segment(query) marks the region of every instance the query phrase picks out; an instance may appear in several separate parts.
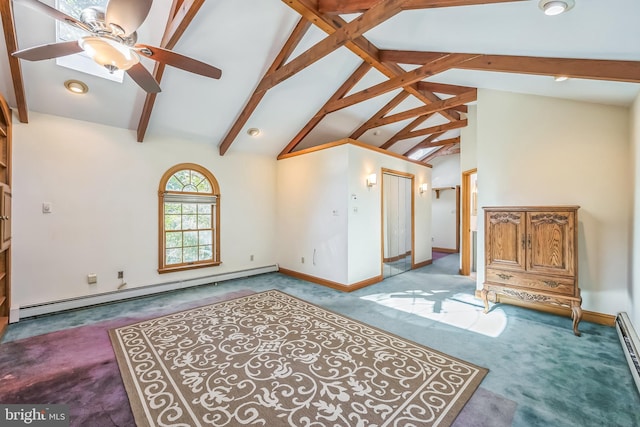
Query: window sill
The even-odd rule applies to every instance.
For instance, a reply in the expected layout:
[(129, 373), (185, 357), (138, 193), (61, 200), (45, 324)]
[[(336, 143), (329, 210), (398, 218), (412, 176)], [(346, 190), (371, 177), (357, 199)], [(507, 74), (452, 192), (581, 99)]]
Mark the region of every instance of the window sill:
[(222, 262), (209, 262), (207, 263), (200, 263), (196, 264), (184, 265), (175, 266), (159, 268), (158, 273), (162, 274), (174, 272), (194, 269), (212, 267), (219, 266)]

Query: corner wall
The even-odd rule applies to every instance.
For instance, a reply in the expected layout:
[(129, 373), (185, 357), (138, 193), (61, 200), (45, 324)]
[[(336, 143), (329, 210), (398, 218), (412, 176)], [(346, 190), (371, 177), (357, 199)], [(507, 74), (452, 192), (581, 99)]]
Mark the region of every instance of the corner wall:
[[(30, 112), (30, 123), (24, 124), (16, 121), (14, 125), (13, 156), (14, 171), (13, 184), (12, 294), (14, 307), (44, 303), (117, 291), (117, 271), (123, 271), (128, 289), (144, 286), (203, 277), (276, 264), (275, 247), (275, 160), (265, 156), (232, 153), (221, 159), (213, 142), (148, 136), (143, 144), (136, 142), (134, 131)], [(164, 274), (158, 274), (158, 185), (163, 173), (172, 166), (184, 162), (198, 163), (211, 171), (219, 182), (221, 190), (221, 266)], [(97, 273), (97, 285), (87, 285), (87, 273)], [(52, 214), (43, 214), (42, 202), (52, 203)]]
[[(477, 149), (479, 192), (479, 206), (556, 205), (579, 205), (579, 283), (582, 291), (583, 309), (608, 314), (628, 310), (629, 263), (628, 252), (631, 236), (631, 173), (629, 161), (629, 110), (625, 108), (480, 89), (477, 104)], [(484, 227), (480, 216), (478, 248), (484, 248)], [(481, 268), (478, 272), (478, 286), (481, 287), (485, 273)], [(484, 252), (479, 250), (478, 265), (484, 265)]]
[[(413, 163), (349, 143), (336, 144), (331, 142), (326, 147), (279, 160), (277, 171), (277, 258), (281, 268), (347, 286), (382, 276), (382, 260), (381, 231), (382, 217), (381, 206), (382, 168), (415, 174), (415, 261), (419, 263), (431, 260), (431, 192), (421, 195), (416, 187), (425, 182), (431, 186), (431, 168)], [(370, 188), (366, 184), (366, 177), (376, 172), (378, 184)]]
[(635, 101), (631, 111), (631, 149), (632, 153), (631, 157), (633, 176), (633, 198), (634, 202), (633, 209), (633, 228), (632, 241), (630, 246), (631, 278), (628, 290), (628, 293), (631, 304), (629, 315), (636, 331), (640, 331), (640, 93)]

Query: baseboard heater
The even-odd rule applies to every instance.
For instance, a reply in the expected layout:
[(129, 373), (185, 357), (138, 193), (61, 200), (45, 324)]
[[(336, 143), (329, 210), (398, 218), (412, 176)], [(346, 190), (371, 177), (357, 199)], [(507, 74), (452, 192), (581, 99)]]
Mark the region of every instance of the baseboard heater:
[(640, 361), (639, 359), (640, 341), (626, 312), (620, 312), (616, 318), (616, 328), (627, 360), (638, 391), (640, 392)]
[(269, 266), (224, 273), (197, 278), (157, 284), (121, 290), (94, 295), (56, 301), (48, 303), (22, 307), (19, 308), (19, 319), (12, 319), (12, 322), (27, 318), (85, 307), (107, 303), (155, 294), (189, 287), (202, 285), (278, 271), (278, 264)]

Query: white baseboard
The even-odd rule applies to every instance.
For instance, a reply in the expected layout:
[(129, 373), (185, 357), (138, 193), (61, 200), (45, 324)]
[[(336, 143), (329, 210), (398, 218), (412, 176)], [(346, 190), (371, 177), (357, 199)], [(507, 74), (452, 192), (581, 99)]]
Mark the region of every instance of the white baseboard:
[[(163, 283), (116, 291), (83, 297), (61, 300), (48, 303), (19, 307), (19, 312), (16, 320), (73, 309), (123, 300), (137, 297), (146, 296), (169, 291), (223, 281), (278, 271), (278, 264), (250, 269), (225, 273), (198, 278)], [(16, 309), (12, 308), (12, 312)]]
[(623, 349), (626, 358), (631, 372), (639, 392), (640, 392), (640, 341), (626, 312), (618, 313), (616, 320), (616, 327)]

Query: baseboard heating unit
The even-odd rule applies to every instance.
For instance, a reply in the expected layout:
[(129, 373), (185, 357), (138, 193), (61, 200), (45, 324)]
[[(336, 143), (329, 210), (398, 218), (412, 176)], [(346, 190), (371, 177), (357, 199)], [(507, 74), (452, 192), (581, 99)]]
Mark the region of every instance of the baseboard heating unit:
[(626, 357), (634, 380), (639, 392), (640, 392), (640, 362), (639, 357), (640, 341), (626, 312), (620, 312), (616, 318), (616, 328)]
[(195, 286), (220, 282), (240, 278), (278, 271), (278, 265), (267, 266), (243, 270), (223, 273), (197, 278), (176, 281), (144, 286), (128, 289), (123, 289), (116, 291), (81, 297), (57, 301), (24, 307), (20, 307), (18, 318), (11, 321), (17, 321), (21, 319), (74, 309), (145, 296)]

